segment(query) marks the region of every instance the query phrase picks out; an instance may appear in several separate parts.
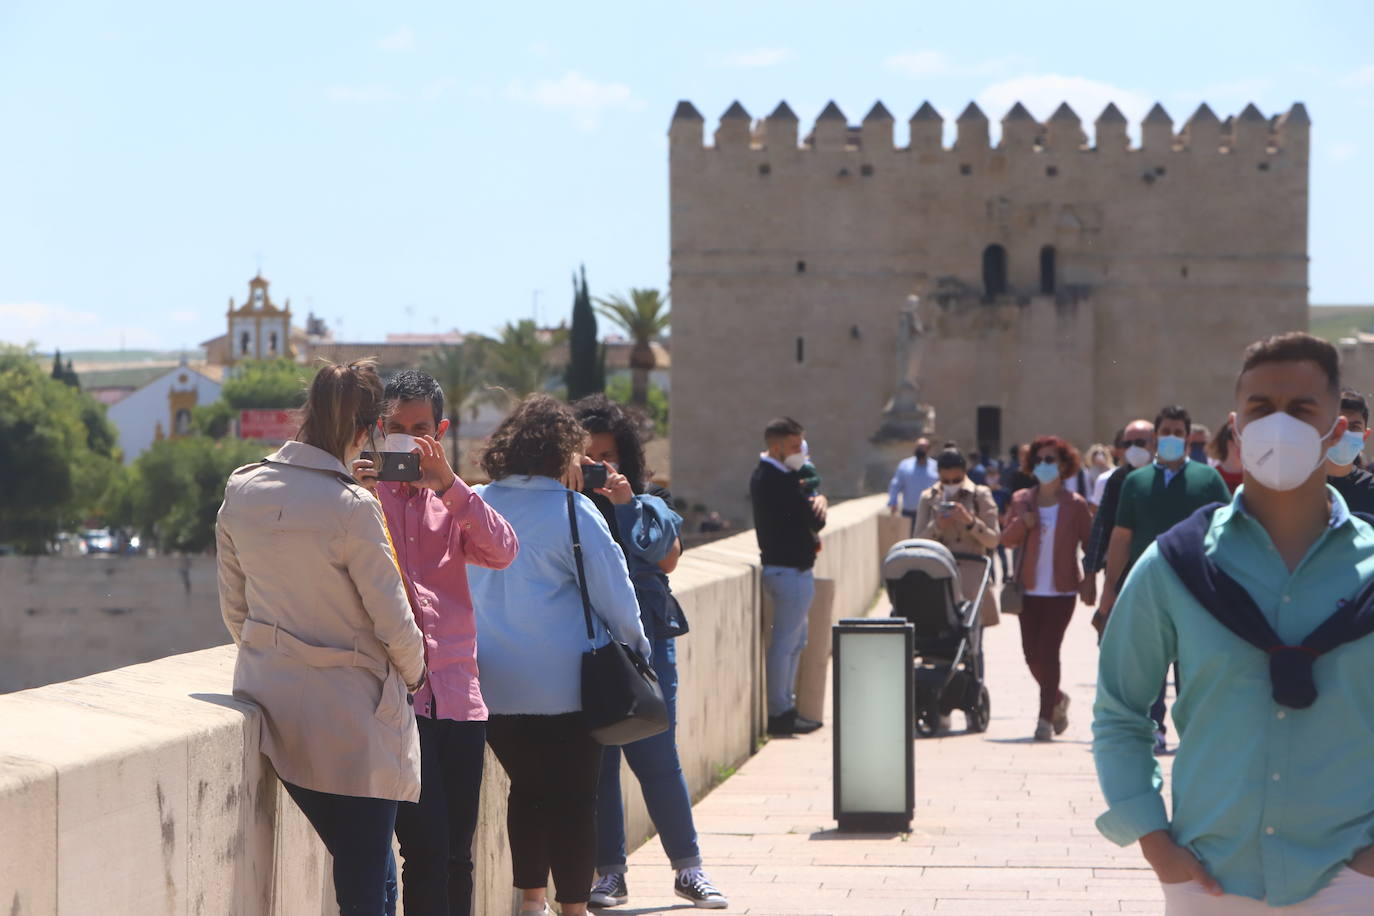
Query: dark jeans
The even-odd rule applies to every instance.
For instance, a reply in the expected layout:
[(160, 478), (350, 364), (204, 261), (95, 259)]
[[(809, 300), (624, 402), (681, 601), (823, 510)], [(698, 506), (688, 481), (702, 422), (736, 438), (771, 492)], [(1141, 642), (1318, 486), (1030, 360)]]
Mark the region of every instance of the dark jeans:
[(491, 715), (487, 728), (488, 742), (511, 780), (507, 819), (515, 886), (523, 890), (545, 888), (551, 871), (559, 903), (586, 903), (594, 876), (596, 787), (600, 773), (602, 748), (587, 731), (580, 712), (558, 715)]
[(1022, 612), (1019, 616), (1023, 652), (1028, 668), (1040, 687), (1039, 719), (1052, 720), (1054, 707), (1060, 699), (1060, 651), (1063, 639), (1076, 605), (1077, 596), (1042, 596), (1024, 595)]
[(396, 880), (391, 845), (398, 803), (393, 800), (338, 795), (311, 790), (283, 781), (284, 787), (317, 832), (333, 859), (334, 888), (341, 916), (394, 916), (396, 909)]
[[(1168, 733), (1165, 721), (1167, 710), (1166, 697), (1168, 686), (1167, 674), (1165, 680), (1155, 701), (1150, 710), (1150, 717), (1154, 722), (1160, 732)], [(1175, 695), (1176, 699), (1181, 689), (1178, 663), (1176, 660), (1173, 665)]]
[[(652, 645), (652, 660), (668, 707), (669, 727), (667, 732), (623, 746), (623, 753), (640, 784), (650, 816), (672, 867), (678, 870), (702, 865), (692, 813), (690, 796), (680, 764), (675, 738), (676, 700), (678, 681), (674, 640), (657, 638)], [(621, 747), (605, 747), (603, 755), (597, 798), (597, 871), (603, 875), (626, 872), (627, 852), (620, 777)]]
[(417, 716), (421, 753), (422, 790), (419, 803), (399, 803), (395, 828), (402, 858), (402, 890), (406, 916), (470, 916), (473, 887), (472, 841), (478, 818), (486, 737), (485, 722), (463, 722)]

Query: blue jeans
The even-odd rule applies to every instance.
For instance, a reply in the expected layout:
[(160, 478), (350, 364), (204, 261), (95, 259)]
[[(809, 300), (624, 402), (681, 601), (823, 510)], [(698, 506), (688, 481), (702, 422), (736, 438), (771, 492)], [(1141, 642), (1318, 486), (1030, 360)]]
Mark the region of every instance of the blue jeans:
[(640, 784), (649, 813), (672, 867), (678, 870), (702, 865), (691, 807), (691, 800), (679, 760), (675, 739), (677, 680), (674, 640), (656, 638), (652, 645), (652, 661), (663, 691), (669, 714), (669, 728), (666, 732), (620, 747), (604, 747), (597, 802), (597, 870), (601, 875), (626, 873), (627, 856), (620, 776), (621, 750)]
[(468, 916), (471, 912), (473, 885), (472, 842), (478, 819), (486, 740), (485, 722), (456, 721), (417, 716), (421, 755), (422, 792), (418, 803), (399, 802), (395, 830), (402, 858), (404, 912), (409, 916)]
[(397, 895), (395, 866), (391, 845), (398, 804), (393, 800), (339, 795), (311, 790), (283, 781), (285, 788), (320, 837), (333, 859), (333, 881), (341, 916), (395, 916)]
[(795, 689), (800, 657), (807, 641), (809, 611), (814, 595), (814, 579), (812, 570), (766, 565), (762, 567), (763, 587), (772, 600), (774, 618), (766, 656), (767, 704), (769, 717), (775, 717), (795, 709)]

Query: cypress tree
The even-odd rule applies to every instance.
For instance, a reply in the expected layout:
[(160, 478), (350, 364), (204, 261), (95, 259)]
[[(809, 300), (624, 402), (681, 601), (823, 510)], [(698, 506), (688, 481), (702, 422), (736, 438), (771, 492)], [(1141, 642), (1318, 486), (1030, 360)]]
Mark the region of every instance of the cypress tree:
[(570, 401), (604, 390), (604, 353), (598, 343), (597, 321), (588, 290), (584, 265), (581, 270), (580, 284), (578, 274), (573, 276), (574, 299), (569, 340), (569, 360), (565, 376)]

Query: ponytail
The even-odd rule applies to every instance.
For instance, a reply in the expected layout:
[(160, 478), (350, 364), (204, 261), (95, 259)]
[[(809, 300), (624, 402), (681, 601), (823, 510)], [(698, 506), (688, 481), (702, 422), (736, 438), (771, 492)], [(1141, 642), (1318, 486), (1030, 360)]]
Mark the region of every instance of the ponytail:
[(373, 358), (356, 360), (348, 365), (328, 364), (319, 369), (309, 387), (306, 403), (302, 409), (303, 421), (295, 439), (332, 454), (342, 462), (359, 431), (366, 430), (370, 440), (378, 422), (385, 414), (384, 390)]

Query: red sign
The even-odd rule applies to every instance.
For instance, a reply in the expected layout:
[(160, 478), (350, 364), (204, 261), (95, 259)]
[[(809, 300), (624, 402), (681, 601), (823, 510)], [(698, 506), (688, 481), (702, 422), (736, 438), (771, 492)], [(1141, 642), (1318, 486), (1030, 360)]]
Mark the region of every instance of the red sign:
[(240, 438), (260, 440), (271, 443), (283, 443), (293, 438), (299, 430), (300, 422), (297, 412), (290, 410), (260, 409), (243, 409), (240, 414), (239, 431)]

